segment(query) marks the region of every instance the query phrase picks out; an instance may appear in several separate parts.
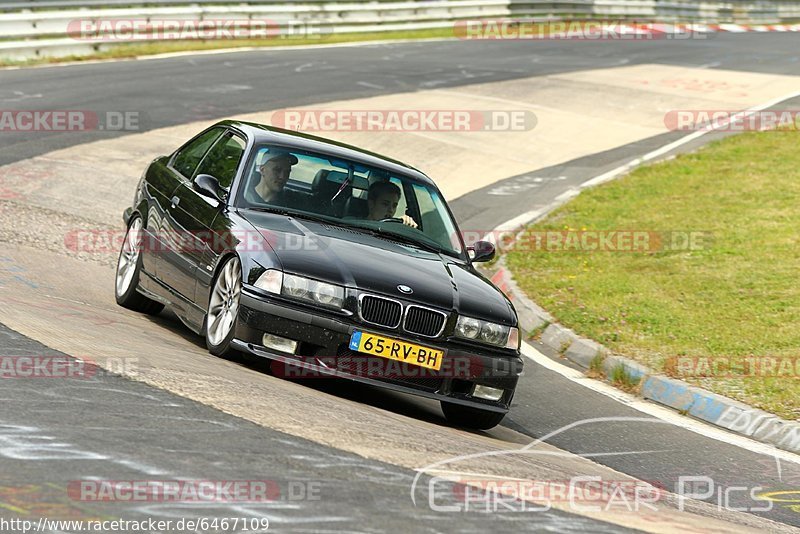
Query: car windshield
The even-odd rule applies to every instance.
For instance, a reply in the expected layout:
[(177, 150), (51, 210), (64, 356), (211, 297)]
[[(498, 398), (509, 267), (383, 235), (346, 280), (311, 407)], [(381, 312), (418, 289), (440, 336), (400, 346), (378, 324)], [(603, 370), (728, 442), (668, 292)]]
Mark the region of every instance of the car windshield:
[(237, 205), (241, 207), (291, 213), (299, 217), (323, 219), (327, 222), (352, 227), (411, 245), (463, 258), (463, 249), (457, 228), (438, 190), (428, 184), (386, 170), (303, 150), (265, 145), (255, 147), (255, 154), (245, 172), (245, 178), (237, 196)]

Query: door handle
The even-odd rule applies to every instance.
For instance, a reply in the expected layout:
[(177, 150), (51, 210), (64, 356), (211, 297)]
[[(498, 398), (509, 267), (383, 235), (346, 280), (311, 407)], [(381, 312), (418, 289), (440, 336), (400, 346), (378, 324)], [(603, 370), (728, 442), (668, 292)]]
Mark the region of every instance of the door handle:
[(171, 206), (172, 208), (176, 208), (179, 204), (180, 202), (180, 198), (177, 196), (173, 196), (171, 200)]

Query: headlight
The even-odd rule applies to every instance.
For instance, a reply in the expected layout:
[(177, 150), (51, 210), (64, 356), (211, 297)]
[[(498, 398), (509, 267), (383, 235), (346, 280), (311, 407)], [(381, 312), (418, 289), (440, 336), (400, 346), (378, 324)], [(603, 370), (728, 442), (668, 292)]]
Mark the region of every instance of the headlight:
[(458, 319), (456, 327), (456, 335), (469, 339), (473, 339), (477, 338), (481, 330), (481, 321), (463, 316)]
[(488, 344), (497, 345), (504, 345), (508, 336), (508, 329), (500, 325), (491, 323), (483, 323), (480, 334), (480, 339)]
[(344, 288), (339, 286), (299, 276), (286, 274), (274, 269), (270, 269), (264, 272), (253, 285), (259, 288), (269, 292), (319, 304), (329, 307), (341, 308), (344, 302)]
[(308, 299), (309, 296), (310, 280), (302, 277), (290, 275), (284, 275), (282, 293), (288, 296), (301, 299)]
[(276, 294), (280, 294), (283, 281), (283, 273), (280, 271), (271, 269), (264, 272), (253, 285), (263, 290)]
[(515, 350), (519, 348), (519, 340), (518, 329), (473, 318), (464, 316), (459, 316), (455, 330), (456, 336), (467, 339), (479, 341), (488, 344), (507, 348)]
[(322, 304), (340, 306), (343, 300), (343, 295), (338, 291), (342, 289), (334, 285), (320, 282), (317, 282), (316, 288), (312, 295), (316, 301)]

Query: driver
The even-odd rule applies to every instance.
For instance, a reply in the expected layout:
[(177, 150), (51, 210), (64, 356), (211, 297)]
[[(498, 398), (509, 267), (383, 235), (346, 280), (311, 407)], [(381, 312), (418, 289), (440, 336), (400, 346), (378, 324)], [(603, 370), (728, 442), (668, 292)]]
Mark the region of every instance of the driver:
[[(385, 219), (395, 218), (395, 213), (401, 197), (401, 190), (397, 185), (389, 181), (379, 181), (372, 184), (369, 188), (367, 197), (367, 201), (369, 212), (366, 220), (379, 221)], [(417, 223), (409, 215), (403, 215), (400, 218), (404, 224), (414, 228), (418, 227)]]

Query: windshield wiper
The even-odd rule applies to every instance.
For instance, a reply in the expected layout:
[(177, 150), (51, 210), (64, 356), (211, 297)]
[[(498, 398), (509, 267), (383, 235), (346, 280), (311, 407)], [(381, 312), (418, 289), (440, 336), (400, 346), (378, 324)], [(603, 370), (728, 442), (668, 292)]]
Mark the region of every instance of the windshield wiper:
[(410, 245), (436, 253), (446, 252), (443, 248), (438, 245), (424, 241), (417, 240), (413, 238), (400, 234), (384, 230), (379, 227), (374, 229), (372, 228), (358, 227), (367, 231), (373, 235), (390, 239), (401, 243)]

